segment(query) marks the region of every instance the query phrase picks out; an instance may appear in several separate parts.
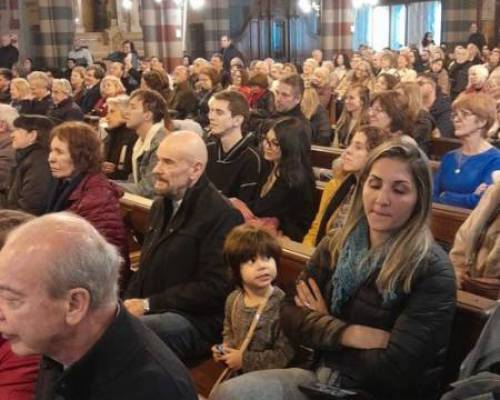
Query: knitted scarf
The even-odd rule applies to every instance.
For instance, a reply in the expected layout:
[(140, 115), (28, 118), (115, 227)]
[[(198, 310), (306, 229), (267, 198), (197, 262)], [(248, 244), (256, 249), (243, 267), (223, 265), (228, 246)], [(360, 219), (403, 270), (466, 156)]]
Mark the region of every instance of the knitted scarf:
[[(331, 311), (333, 315), (339, 315), (341, 308), (366, 281), (371, 275), (381, 267), (384, 257), (382, 256), (383, 252), (379, 252), (375, 255), (370, 253), (369, 242), (369, 235), (367, 222), (364, 218), (355, 228), (348, 237), (346, 242), (340, 253), (334, 273), (332, 275), (332, 288)], [(385, 301), (396, 296), (393, 292), (387, 292), (383, 294)]]

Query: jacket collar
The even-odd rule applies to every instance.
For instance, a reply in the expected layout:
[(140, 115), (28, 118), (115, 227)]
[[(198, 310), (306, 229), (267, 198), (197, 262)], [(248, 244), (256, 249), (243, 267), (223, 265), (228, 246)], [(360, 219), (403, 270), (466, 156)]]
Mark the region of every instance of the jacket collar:
[[(134, 357), (136, 352), (140, 349), (141, 344), (132, 333), (133, 326), (132, 325), (133, 321), (123, 305), (120, 306), (119, 312), (103, 334), (94, 345), (82, 358), (66, 369), (62, 373), (56, 383), (56, 388), (59, 387), (58, 392), (64, 392), (65, 397), (71, 398), (77, 393), (81, 395), (81, 391), (89, 391), (97, 387), (108, 384), (114, 378), (129, 368), (130, 360)], [(62, 370), (64, 366), (48, 357), (43, 357), (42, 366)]]

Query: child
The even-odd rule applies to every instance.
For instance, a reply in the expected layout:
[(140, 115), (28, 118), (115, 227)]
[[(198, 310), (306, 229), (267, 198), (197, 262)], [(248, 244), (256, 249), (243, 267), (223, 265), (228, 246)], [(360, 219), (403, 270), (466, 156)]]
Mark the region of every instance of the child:
[[(247, 372), (257, 370), (279, 368), (286, 368), (294, 355), (294, 351), (289, 341), (283, 334), (279, 321), (280, 305), (285, 296), (282, 290), (272, 285), (277, 275), (277, 266), (281, 253), (280, 245), (270, 233), (260, 228), (246, 224), (233, 229), (226, 239), (223, 252), (225, 260), (232, 272), (236, 284), (238, 288), (229, 295), (226, 301), (223, 334), (223, 344), (212, 346), (213, 357), (217, 361), (222, 361), (233, 371)], [(257, 311), (261, 311), (261, 315), (256, 320), (255, 331), (248, 336)], [(246, 338), (248, 345), (247, 349), (240, 349)]]

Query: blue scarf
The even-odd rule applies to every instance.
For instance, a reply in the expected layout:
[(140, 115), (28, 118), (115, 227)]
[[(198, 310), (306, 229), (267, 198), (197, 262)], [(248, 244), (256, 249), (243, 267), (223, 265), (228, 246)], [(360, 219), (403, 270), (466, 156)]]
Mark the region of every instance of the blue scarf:
[[(345, 244), (340, 253), (332, 278), (332, 288), (331, 311), (332, 315), (339, 315), (341, 308), (366, 281), (376, 270), (380, 269), (384, 258), (379, 251), (376, 255), (370, 254), (369, 241), (369, 235), (367, 222), (364, 218), (354, 229), (348, 237)], [(393, 292), (387, 292), (383, 294), (385, 301), (396, 296)]]

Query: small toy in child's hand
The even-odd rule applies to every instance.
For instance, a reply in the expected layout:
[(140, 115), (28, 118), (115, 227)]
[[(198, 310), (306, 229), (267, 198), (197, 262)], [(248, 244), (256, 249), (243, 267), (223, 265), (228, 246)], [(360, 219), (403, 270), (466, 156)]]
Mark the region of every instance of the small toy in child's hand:
[(216, 351), (221, 355), (227, 354), (226, 353), (226, 351), (224, 347), (224, 344), (217, 344), (216, 346), (215, 344)]

